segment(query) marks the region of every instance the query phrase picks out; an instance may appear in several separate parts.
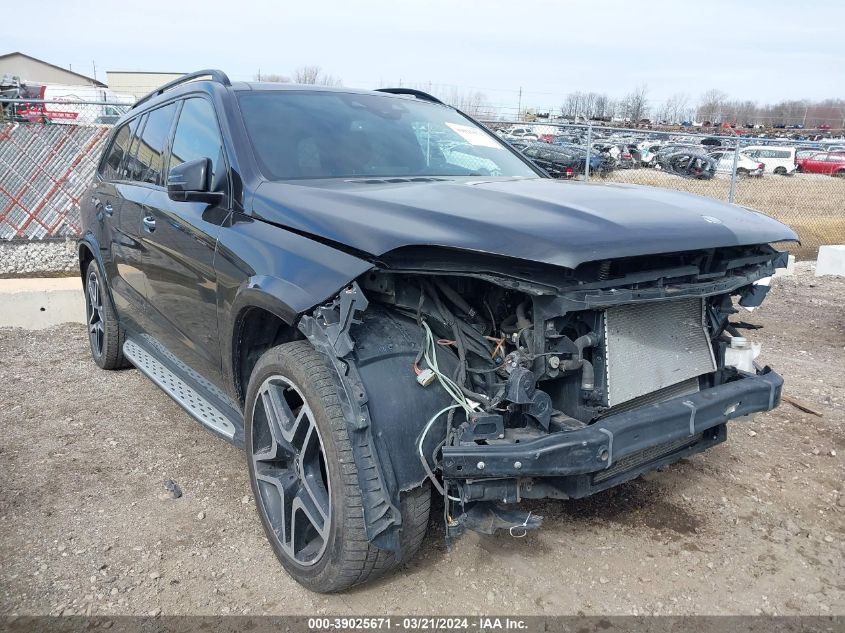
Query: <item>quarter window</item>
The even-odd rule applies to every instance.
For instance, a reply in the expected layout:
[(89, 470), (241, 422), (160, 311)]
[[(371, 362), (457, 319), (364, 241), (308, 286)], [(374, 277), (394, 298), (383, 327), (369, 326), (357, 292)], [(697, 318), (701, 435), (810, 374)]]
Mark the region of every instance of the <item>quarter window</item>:
[(129, 124), (123, 124), (115, 135), (109, 150), (105, 161), (101, 164), (100, 171), (101, 177), (108, 181), (117, 179), (119, 176), (119, 171), (124, 158), (128, 150), (130, 141), (132, 134)]

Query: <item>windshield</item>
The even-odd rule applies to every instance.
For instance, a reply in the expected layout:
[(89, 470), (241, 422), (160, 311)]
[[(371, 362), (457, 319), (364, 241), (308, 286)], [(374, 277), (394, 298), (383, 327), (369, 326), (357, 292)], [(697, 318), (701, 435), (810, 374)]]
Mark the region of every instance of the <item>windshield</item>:
[(337, 92), (285, 91), (242, 93), (238, 99), (247, 130), (262, 172), (272, 180), (362, 177), (480, 176), (537, 177), (537, 173), (505, 147), (502, 142), (451, 108), (426, 102), (396, 97)]

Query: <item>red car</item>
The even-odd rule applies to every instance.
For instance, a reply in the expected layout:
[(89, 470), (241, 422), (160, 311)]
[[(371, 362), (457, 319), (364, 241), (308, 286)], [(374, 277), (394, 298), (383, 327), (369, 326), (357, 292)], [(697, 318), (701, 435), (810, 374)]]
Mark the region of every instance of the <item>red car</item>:
[(798, 166), (798, 170), (804, 173), (814, 173), (845, 177), (845, 153), (825, 152), (820, 152), (805, 158), (795, 160)]

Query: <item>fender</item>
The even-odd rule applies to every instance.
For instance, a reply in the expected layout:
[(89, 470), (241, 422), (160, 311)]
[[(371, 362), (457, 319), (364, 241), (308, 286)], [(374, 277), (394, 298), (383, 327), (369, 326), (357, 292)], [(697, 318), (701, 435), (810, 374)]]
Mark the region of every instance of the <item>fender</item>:
[[(427, 477), (414, 448), (421, 431), (430, 417), (450, 401), (443, 390), (420, 388), (411, 368), (420, 345), (420, 329), (412, 320), (369, 303), (357, 283), (353, 282), (332, 301), (301, 317), (297, 325), (315, 348), (325, 356), (331, 367), (351, 443), (362, 495), (364, 518), (368, 539), (380, 548), (400, 552), (399, 532), (401, 528), (400, 493), (421, 486)], [(445, 352), (439, 359), (448, 372), (454, 362)], [(424, 451), (430, 454), (438, 448), (435, 440), (424, 444)], [(441, 420), (433, 436), (439, 437), (445, 434), (445, 420)]]
[(106, 290), (106, 296), (112, 310), (115, 314), (119, 314), (113, 299), (111, 287), (110, 278), (107, 272), (100, 245), (95, 235), (89, 229), (77, 239), (77, 253), (79, 258), (80, 268), (80, 276), (82, 280), (84, 293), (85, 276), (85, 272), (81, 267), (82, 256), (84, 249), (91, 253), (92, 257), (97, 263), (101, 273), (103, 283)]

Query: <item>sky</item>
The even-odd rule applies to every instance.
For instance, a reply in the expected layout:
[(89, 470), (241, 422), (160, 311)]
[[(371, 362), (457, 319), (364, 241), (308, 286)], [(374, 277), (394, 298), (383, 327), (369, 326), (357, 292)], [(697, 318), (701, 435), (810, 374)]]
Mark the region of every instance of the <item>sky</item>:
[(416, 2), (401, 0), (226, 0), (146, 0), (142, 3), (104, 3), (100, 0), (41, 0), (36, 17), (0, 22), (0, 53), (19, 51), (90, 76), (105, 80), (105, 70), (188, 71), (210, 67), (223, 69), (233, 79), (253, 79), (257, 72), (290, 75), (298, 66), (316, 64), (351, 87), (366, 88), (393, 85), (435, 86), (482, 91), (492, 105), (515, 107), (522, 89), (522, 106), (557, 109), (568, 91), (597, 91), (619, 98), (640, 84), (647, 84), (651, 104), (658, 104), (677, 93), (684, 93), (694, 102), (703, 91), (716, 87), (734, 98), (769, 103), (785, 99), (845, 97), (845, 0), (769, 0), (762, 2), (731, 0), (530, 0), (424, 0)]

